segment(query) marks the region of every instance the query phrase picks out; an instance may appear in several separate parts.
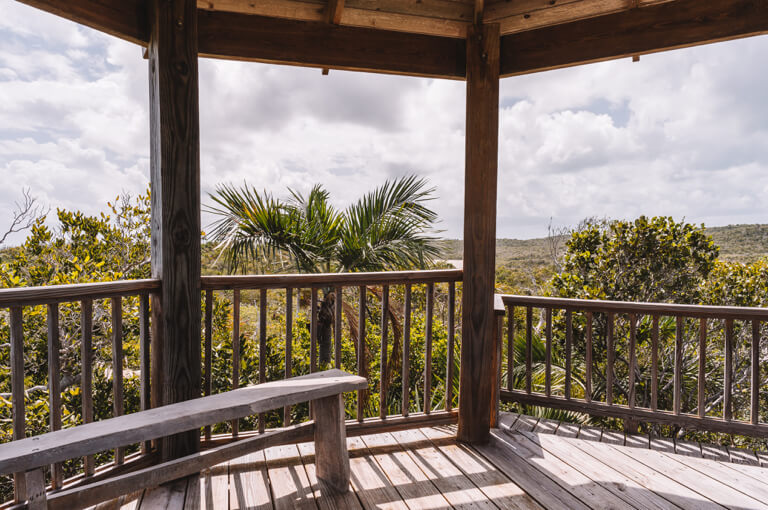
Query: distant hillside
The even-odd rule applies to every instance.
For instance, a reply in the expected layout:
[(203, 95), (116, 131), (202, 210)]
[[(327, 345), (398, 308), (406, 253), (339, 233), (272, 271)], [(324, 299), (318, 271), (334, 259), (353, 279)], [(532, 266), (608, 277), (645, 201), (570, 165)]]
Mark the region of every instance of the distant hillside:
[[(755, 260), (761, 257), (768, 256), (768, 224), (758, 224), (754, 225), (733, 225), (707, 228), (706, 231), (720, 248), (720, 258), (724, 260), (746, 262)], [(497, 264), (502, 266), (512, 263), (526, 263), (536, 265), (551, 263), (550, 244), (546, 237), (526, 240), (510, 239), (497, 239), (496, 249)], [(462, 258), (463, 241), (454, 239), (444, 240), (444, 258), (450, 260)], [(559, 246), (563, 246), (566, 239), (562, 239)]]

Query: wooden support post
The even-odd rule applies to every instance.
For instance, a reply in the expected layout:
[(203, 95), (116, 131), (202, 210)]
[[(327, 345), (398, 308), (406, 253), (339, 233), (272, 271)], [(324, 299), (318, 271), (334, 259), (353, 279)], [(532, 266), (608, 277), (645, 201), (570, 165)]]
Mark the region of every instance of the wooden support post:
[(467, 47), (467, 75), (465, 177), (464, 250), (463, 306), (458, 440), (471, 443), (481, 443), (489, 441), (492, 391), (491, 386), (496, 378), (487, 364), (493, 359), (496, 347), (494, 304), (496, 221), (498, 146), (499, 72), (500, 29), (498, 24), (472, 25), (468, 30)]
[(46, 510), (48, 506), (47, 501), (45, 477), (44, 472), (42, 468), (26, 471), (27, 499), (27, 510)]
[[(152, 309), (152, 376), (153, 407), (200, 397), (201, 385), (200, 232), (199, 123), (197, 44), (197, 6), (195, 0), (150, 0), (149, 5), (150, 38), (148, 50), (149, 54), (152, 230), (152, 276), (162, 280), (162, 290), (159, 299), (154, 299)], [(192, 430), (162, 441), (162, 458), (169, 459), (189, 454), (199, 450), (199, 430)]]
[(333, 490), (343, 493), (349, 491), (350, 469), (346, 438), (345, 416), (343, 396), (340, 394), (313, 401), (313, 406), (315, 414), (314, 438), (315, 442), (315, 457), (317, 477)]

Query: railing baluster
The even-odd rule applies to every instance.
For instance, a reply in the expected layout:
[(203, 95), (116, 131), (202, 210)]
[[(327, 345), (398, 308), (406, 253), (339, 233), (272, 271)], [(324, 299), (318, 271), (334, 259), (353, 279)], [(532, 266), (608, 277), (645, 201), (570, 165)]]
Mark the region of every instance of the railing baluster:
[[(91, 299), (84, 299), (81, 304), (81, 361), (82, 365), (81, 374), (81, 395), (83, 423), (91, 423), (93, 420), (93, 405), (92, 372), (93, 351), (92, 347), (93, 311), (93, 304)], [(84, 469), (86, 477), (92, 476), (95, 470), (94, 457), (92, 454), (84, 458)]]
[(430, 414), (431, 410), (432, 363), (433, 316), (434, 306), (434, 283), (427, 283), (426, 304), (426, 330), (425, 353), (424, 396), (424, 414)]
[(526, 361), (525, 359), (526, 366), (525, 389), (526, 393), (530, 394), (532, 390), (532, 344), (533, 318), (532, 307), (528, 306), (526, 309)]
[(455, 322), (455, 282), (449, 282), (448, 307), (448, 347), (446, 377), (446, 410), (450, 412), (453, 408), (453, 400), (454, 396), (453, 387), (454, 360)]
[(733, 354), (734, 326), (733, 319), (726, 319), (725, 338), (725, 355), (723, 409), (723, 416), (725, 420), (732, 420), (732, 388), (733, 366)]
[(698, 371), (698, 385), (697, 396), (698, 414), (700, 418), (704, 418), (706, 413), (705, 376), (706, 378), (706, 359), (707, 325), (707, 319), (701, 317), (699, 327), (699, 341), (698, 352), (699, 356)]
[(652, 315), (652, 322), (651, 351), (651, 411), (657, 411), (658, 407), (658, 357), (659, 325), (659, 315)]
[(341, 368), (342, 344), (342, 315), (343, 293), (343, 287), (337, 286), (335, 289), (335, 309), (334, 318), (335, 322), (334, 327), (334, 336), (335, 340), (334, 343), (335, 351), (334, 356), (335, 368), (339, 369)]
[[(410, 284), (405, 284), (403, 337), (402, 368), (402, 385), (401, 414), (408, 417), (410, 405), (410, 358), (411, 336), (411, 310), (412, 288)], [(452, 349), (450, 345), (450, 334), (449, 336), (449, 371), (451, 370), (450, 365), (451, 361)]]
[(606, 404), (610, 406), (613, 404), (613, 393), (614, 371), (614, 359), (615, 355), (614, 342), (614, 327), (615, 317), (613, 312), (608, 312), (607, 317), (607, 325), (606, 344), (607, 354), (606, 377)]
[(387, 397), (388, 387), (386, 379), (387, 378), (388, 344), (388, 333), (389, 291), (389, 286), (385, 285), (382, 288), (381, 328), (381, 347), (380, 370), (380, 400), (379, 404), (380, 410), (380, 419), (386, 419), (387, 413)]
[(318, 321), (318, 289), (314, 286), (311, 290), (310, 319), (310, 373), (313, 373), (317, 371), (317, 343)]
[[(60, 355), (61, 345), (59, 327), (59, 313), (58, 304), (49, 304), (47, 310), (48, 348), (48, 378), (49, 400), (49, 422), (51, 431), (61, 430), (62, 426), (61, 401), (61, 384)], [(61, 462), (51, 465), (51, 484), (53, 489), (61, 489), (63, 482), (63, 470)]]
[(545, 389), (546, 396), (551, 396), (551, 368), (552, 346), (552, 308), (546, 308), (546, 346)]
[(683, 346), (684, 318), (681, 316), (676, 316), (676, 323), (675, 347), (674, 362), (674, 372), (673, 395), (673, 408), (674, 414), (679, 415), (681, 411), (682, 387), (682, 366)]
[(755, 319), (752, 323), (751, 363), (751, 399), (750, 420), (753, 425), (759, 424), (759, 402), (760, 380), (760, 321)]
[[(212, 327), (213, 305), (213, 291), (208, 289), (205, 293), (205, 311), (204, 344), (204, 395), (208, 396), (212, 394)], [(211, 440), (211, 426), (204, 426), (204, 434), (205, 440)]]
[(514, 360), (515, 356), (514, 337), (514, 306), (509, 306), (507, 313), (507, 348), (508, 352), (507, 359), (507, 391), (514, 391)]
[[(232, 367), (232, 390), (239, 389), (240, 369), (240, 353), (241, 349), (240, 340), (240, 313), (241, 295), (239, 289), (234, 289), (232, 303)], [(233, 438), (237, 438), (239, 434), (239, 419), (231, 420), (232, 434)]]
[[(26, 438), (25, 427), (25, 397), (24, 374), (24, 355), (23, 350), (24, 346), (23, 331), (23, 312), (20, 306), (10, 308), (10, 339), (11, 343), (10, 350), (11, 378), (13, 431), (13, 441)], [(16, 503), (26, 500), (26, 484), (25, 473), (14, 473), (14, 494)]]
[[(267, 346), (267, 289), (264, 288), (260, 290), (259, 301), (259, 383), (262, 384), (266, 382), (266, 366), (267, 358), (266, 354)], [(264, 433), (265, 429), (265, 413), (260, 413), (258, 418), (259, 428), (259, 433)]]
[(585, 399), (588, 403), (592, 401), (591, 392), (592, 394), (592, 367), (593, 345), (593, 314), (591, 311), (586, 314), (587, 321), (586, 328), (586, 350), (585, 363), (586, 367), (585, 374)]
[[(111, 299), (112, 325), (112, 346), (113, 368), (113, 415), (116, 417), (124, 414), (123, 365), (123, 332), (122, 309), (122, 297), (115, 297)], [(114, 461), (116, 465), (120, 465), (124, 463), (125, 457), (125, 447), (118, 447), (115, 451)]]
[[(292, 363), (292, 354), (293, 334), (292, 330), (293, 322), (293, 313), (292, 288), (286, 288), (286, 300), (285, 317), (286, 327), (285, 350), (285, 369), (284, 378), (287, 379), (291, 377), (293, 368)], [(289, 426), (291, 422), (291, 406), (285, 406), (283, 410), (283, 426)]]
[(629, 348), (629, 364), (628, 368), (629, 374), (629, 378), (628, 405), (630, 409), (634, 409), (636, 404), (636, 377), (635, 375), (637, 362), (636, 355), (637, 320), (637, 316), (634, 314), (629, 314), (630, 327)]
[[(358, 375), (364, 376), (366, 359), (365, 355), (366, 333), (366, 286), (359, 286), (359, 317), (357, 359), (357, 367)], [(366, 390), (358, 390), (357, 395), (357, 418), (360, 423), (364, 420), (364, 414), (363, 401)]]
[[(140, 410), (148, 410), (151, 406), (151, 359), (150, 344), (151, 340), (150, 329), (150, 318), (149, 297), (146, 293), (139, 296), (139, 323), (140, 365)], [(145, 441), (141, 447), (141, 451), (145, 454), (149, 452), (151, 448), (151, 441)]]
[(566, 317), (566, 332), (565, 355), (565, 399), (571, 399), (572, 373), (572, 351), (573, 335), (572, 316), (572, 312), (570, 309), (566, 309), (565, 313)]

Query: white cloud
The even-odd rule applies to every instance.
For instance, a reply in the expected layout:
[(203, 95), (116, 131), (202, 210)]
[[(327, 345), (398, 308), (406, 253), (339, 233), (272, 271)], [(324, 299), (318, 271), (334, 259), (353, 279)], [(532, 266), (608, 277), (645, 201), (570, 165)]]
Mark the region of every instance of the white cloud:
[[(766, 37), (642, 57), (640, 64), (624, 60), (503, 80), (501, 87), (498, 236), (527, 237), (544, 235), (551, 216), (557, 224), (569, 225), (591, 215), (631, 218), (640, 214), (663, 214), (714, 225), (741, 222), (766, 222), (763, 197), (768, 189), (768, 102), (764, 98), (768, 83), (768, 72), (756, 65), (768, 49)], [(460, 82), (334, 71), (323, 77), (319, 70), (202, 59), (200, 63), (201, 156), (203, 203), (217, 182), (244, 182), (281, 194), (288, 187), (306, 191), (313, 183), (323, 183), (343, 207), (383, 180), (412, 172), (430, 179), (440, 197), (434, 204), (446, 236), (462, 236), (465, 89)], [(142, 192), (148, 181), (147, 64), (137, 47), (9, 0), (0, 0), (0, 171), (6, 183), (0, 195), (0, 219), (7, 217), (23, 186), (28, 186), (52, 207), (78, 208), (93, 214), (120, 191)]]

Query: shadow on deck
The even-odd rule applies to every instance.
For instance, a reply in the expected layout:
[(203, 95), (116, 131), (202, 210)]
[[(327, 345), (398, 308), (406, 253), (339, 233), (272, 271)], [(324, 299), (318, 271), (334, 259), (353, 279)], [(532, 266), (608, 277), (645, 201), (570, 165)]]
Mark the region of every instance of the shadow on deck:
[(714, 508), (768, 509), (768, 469), (760, 466), (761, 457), (751, 452), (697, 444), (659, 440), (504, 413), (489, 445), (473, 447), (455, 443), (455, 427), (434, 427), (348, 438), (352, 472), (351, 492), (336, 496), (321, 486), (315, 475), (313, 444), (279, 446), (216, 466), (197, 477), (124, 497), (96, 507), (100, 509), (303, 509), (440, 509), (444, 508), (559, 509), (661, 508), (706, 509)]

